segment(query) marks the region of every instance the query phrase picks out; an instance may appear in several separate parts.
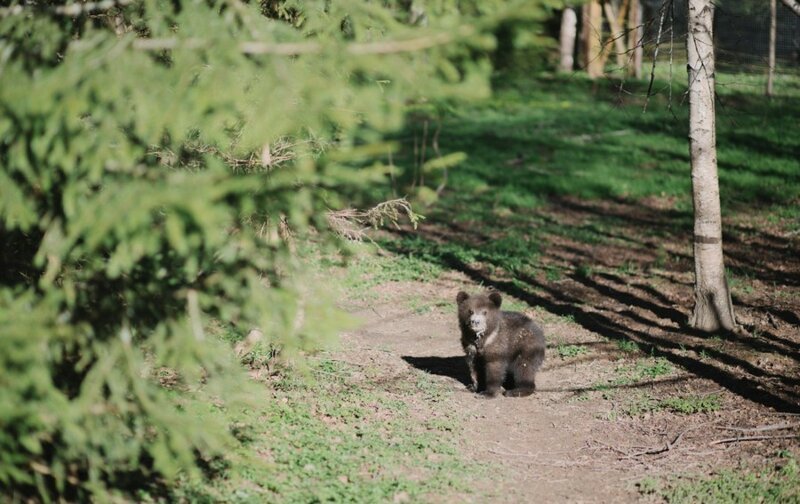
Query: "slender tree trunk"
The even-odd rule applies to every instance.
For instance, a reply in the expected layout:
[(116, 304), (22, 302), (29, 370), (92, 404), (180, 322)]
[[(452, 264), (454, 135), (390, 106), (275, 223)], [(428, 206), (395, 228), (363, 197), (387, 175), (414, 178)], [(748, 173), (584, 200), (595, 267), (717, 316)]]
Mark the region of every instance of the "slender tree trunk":
[(603, 5), (603, 10), (610, 28), (611, 34), (611, 41), (613, 42), (616, 53), (615, 56), (617, 65), (621, 70), (625, 64), (625, 55), (626, 49), (624, 32), (619, 25), (624, 21), (624, 16), (622, 17), (620, 22), (617, 22), (617, 13), (610, 1), (606, 1)]
[(570, 7), (566, 7), (562, 14), (560, 33), (560, 70), (567, 72), (572, 72), (574, 65), (574, 55), (577, 24), (577, 16), (575, 10)]
[(766, 88), (766, 96), (770, 97), (773, 96), (774, 77), (776, 61), (775, 57), (776, 49), (777, 21), (777, 0), (770, 0), (770, 20), (769, 43), (769, 51), (768, 74)]
[(602, 48), (603, 11), (599, 0), (590, 0), (589, 4), (584, 4), (583, 11), (584, 41), (585, 45), (584, 54), (586, 70), (590, 78), (595, 79), (603, 74), (603, 60), (601, 56)]
[(733, 330), (736, 324), (723, 261), (721, 215), (715, 139), (715, 68), (713, 38), (713, 23), (714, 7), (713, 0), (688, 0), (688, 22), (687, 45), (689, 93), (689, 112), (690, 128), (689, 133), (694, 213), (695, 304), (690, 323), (692, 327), (705, 331), (712, 332), (720, 329)]
[(628, 68), (628, 74), (638, 79), (642, 77), (643, 55), (643, 17), (642, 8), (640, 0), (631, 0), (628, 13), (628, 50), (630, 54), (630, 64)]

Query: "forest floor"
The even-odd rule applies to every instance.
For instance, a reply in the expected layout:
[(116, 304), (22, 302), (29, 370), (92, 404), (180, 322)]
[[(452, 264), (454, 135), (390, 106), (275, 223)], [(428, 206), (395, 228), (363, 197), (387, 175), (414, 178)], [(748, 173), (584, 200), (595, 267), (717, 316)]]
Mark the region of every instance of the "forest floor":
[[(378, 257), (352, 260), (343, 283), (349, 287), (345, 307), (365, 324), (345, 336), (341, 359), (358, 366), (368, 362), (377, 388), (425, 374), (448, 394), (400, 394), (420, 419), (441, 416), (458, 419), (459, 428), (448, 434), (457, 441), (461, 455), (487, 469), (486, 477), (470, 476), (478, 493), (498, 502), (617, 502), (643, 499), (697, 502), (799, 501), (800, 487), (796, 457), (800, 456), (800, 177), (800, 142), (780, 132), (796, 124), (798, 79), (785, 81), (787, 98), (767, 103), (745, 85), (746, 77), (722, 74), (718, 134), (726, 268), (741, 333), (703, 334), (687, 325), (693, 302), (692, 223), (685, 104), (669, 104), (663, 94), (653, 98), (648, 113), (642, 115), (641, 82), (624, 94), (618, 82), (591, 84), (575, 79), (538, 80), (532, 87), (505, 81), (491, 100), (456, 113), (440, 126), (438, 144), (468, 153), (466, 164), (453, 169), (445, 188), (418, 229), (404, 228), (376, 238), (381, 248)], [(469, 392), (455, 313), (455, 293), (492, 288), (504, 295), (504, 308), (525, 312), (545, 327), (548, 357), (531, 398), (486, 400)], [(426, 140), (422, 120), (397, 139), (407, 148), (399, 152), (395, 161), (417, 167), (415, 178), (425, 171), (419, 148)], [(426, 181), (432, 188), (444, 179), (432, 172)]]
[[(310, 381), (291, 370), (252, 369), (270, 397), (237, 418), (238, 446), (228, 468), (207, 485), (181, 487), (184, 498), (254, 502), (626, 502), (642, 500), (678, 502), (800, 502), (800, 137), (794, 135), (800, 111), (800, 77), (781, 79), (779, 96), (766, 101), (750, 76), (720, 73), (717, 131), (726, 272), (741, 332), (701, 334), (687, 325), (693, 303), (692, 212), (686, 105), (676, 84), (672, 103), (662, 84), (643, 115), (647, 82), (599, 82), (549, 76), (503, 80), (489, 99), (450, 110), (443, 122), (423, 111), (396, 139), (397, 187), (416, 188), (409, 194), (425, 219), (418, 226), (371, 234), (378, 246), (363, 244), (344, 265), (338, 257), (304, 256), (324, 290), (341, 293), (339, 305), (361, 322), (343, 336), (338, 350), (308, 356)], [(485, 399), (467, 390), (467, 369), (459, 342), (455, 302), (457, 292), (495, 289), (504, 296), (503, 309), (525, 312), (545, 328), (548, 354), (533, 397)], [(425, 162), (428, 157), (463, 151), (467, 160), (445, 172)], [(373, 197), (381, 202), (403, 193), (388, 185)]]
[[(447, 390), (432, 402), (426, 393), (400, 393), (415, 417), (456, 416), (459, 426), (451, 433), (462, 456), (483, 466), (489, 472), (475, 479), (475, 501), (512, 502), (623, 502), (644, 499), (705, 500), (732, 492), (741, 502), (774, 491), (786, 498), (799, 499), (795, 457), (800, 455), (799, 334), (794, 315), (800, 312), (795, 287), (782, 304), (768, 296), (769, 289), (753, 288), (745, 302), (737, 299), (738, 317), (751, 331), (751, 336), (710, 336), (693, 333), (685, 327), (692, 295), (690, 272), (653, 269), (644, 272), (626, 265), (638, 255), (656, 254), (655, 244), (630, 249), (631, 230), (619, 229), (620, 244), (601, 247), (562, 240), (548, 244), (542, 257), (555, 261), (580, 261), (587, 253), (596, 259), (594, 269), (555, 279), (525, 279), (539, 288), (525, 289), (488, 271), (479, 263), (435, 270), (436, 278), (421, 278), (433, 272), (419, 267), (418, 260), (384, 256), (360, 272), (361, 287), (344, 305), (364, 322), (359, 329), (343, 336), (343, 349), (335, 357), (356, 366), (370, 366), (374, 385), (390, 388), (420, 372), (431, 374), (437, 386)], [(547, 360), (539, 376), (537, 393), (532, 398), (487, 400), (467, 390), (468, 376), (460, 345), (454, 300), (459, 289), (475, 292), (491, 287), (505, 295), (505, 308), (525, 312), (544, 326), (548, 341)], [(547, 212), (561, 222), (586, 219), (593, 210), (574, 201), (554, 204)], [(739, 487), (745, 479), (755, 477), (759, 488)], [(436, 225), (416, 231), (437, 235)], [(784, 271), (786, 277), (795, 277), (800, 270)], [(358, 259), (349, 275), (358, 275)], [(791, 268), (798, 268), (798, 261), (787, 261)], [(606, 203), (605, 214), (615, 207)], [(755, 242), (749, 249), (761, 250)]]

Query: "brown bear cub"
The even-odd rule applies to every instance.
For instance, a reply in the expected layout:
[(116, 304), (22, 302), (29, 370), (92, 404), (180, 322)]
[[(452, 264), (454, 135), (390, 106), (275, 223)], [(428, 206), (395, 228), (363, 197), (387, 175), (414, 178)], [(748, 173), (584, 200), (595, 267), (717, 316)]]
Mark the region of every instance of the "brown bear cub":
[(504, 383), (508, 384), (504, 396), (515, 397), (527, 396), (535, 392), (535, 375), (543, 363), (545, 355), (545, 339), (543, 331), (533, 320), (521, 313), (500, 310), (502, 299), (499, 293), (480, 294), (471, 296), (463, 291), (457, 294), (458, 315), (461, 332), (461, 343), (465, 352), (471, 380), (471, 389), (488, 397), (497, 397)]

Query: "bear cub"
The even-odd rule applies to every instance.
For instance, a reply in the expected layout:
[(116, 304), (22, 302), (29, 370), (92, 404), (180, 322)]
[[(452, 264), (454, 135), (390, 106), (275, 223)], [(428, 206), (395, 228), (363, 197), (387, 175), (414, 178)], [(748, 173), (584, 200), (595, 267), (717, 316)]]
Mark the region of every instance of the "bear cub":
[(510, 397), (521, 397), (531, 395), (535, 390), (535, 376), (544, 361), (545, 353), (545, 338), (542, 329), (530, 318), (518, 312), (501, 311), (502, 297), (496, 292), (486, 294), (470, 295), (462, 291), (457, 296), (459, 326), (461, 330), (461, 343), (465, 352), (471, 380), (471, 389), (493, 399), (499, 394), (504, 383), (508, 384), (504, 395)]

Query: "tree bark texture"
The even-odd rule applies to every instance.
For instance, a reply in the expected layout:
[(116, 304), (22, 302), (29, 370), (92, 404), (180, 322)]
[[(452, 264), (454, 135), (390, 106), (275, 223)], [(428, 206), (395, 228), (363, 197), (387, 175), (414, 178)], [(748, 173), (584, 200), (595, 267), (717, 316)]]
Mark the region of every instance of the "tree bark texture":
[(766, 96), (770, 97), (773, 96), (774, 86), (774, 79), (776, 60), (776, 47), (777, 25), (777, 0), (770, 0), (770, 18), (769, 41), (768, 70), (768, 74), (766, 88)]
[(577, 16), (575, 10), (570, 7), (566, 7), (562, 14), (560, 33), (560, 70), (567, 72), (572, 72), (574, 65), (574, 55), (577, 24)]
[(713, 23), (714, 7), (713, 0), (688, 0), (688, 22), (687, 45), (689, 93), (689, 135), (694, 213), (695, 306), (690, 321), (691, 326), (704, 331), (713, 332), (720, 329), (733, 330), (736, 326), (731, 298), (726, 278), (723, 258), (721, 216), (715, 137), (715, 66), (713, 40)]
[(638, 79), (642, 77), (643, 57), (643, 15), (642, 6), (640, 0), (631, 0), (628, 13), (628, 49), (630, 56), (630, 62), (628, 68), (628, 75)]
[(603, 74), (603, 60), (601, 56), (602, 48), (603, 14), (602, 6), (599, 0), (590, 0), (590, 2), (584, 5), (582, 14), (584, 41), (584, 58), (586, 71), (590, 78), (595, 79)]

